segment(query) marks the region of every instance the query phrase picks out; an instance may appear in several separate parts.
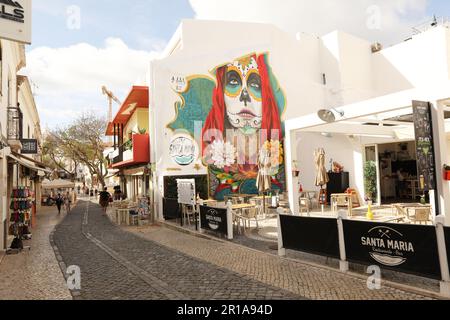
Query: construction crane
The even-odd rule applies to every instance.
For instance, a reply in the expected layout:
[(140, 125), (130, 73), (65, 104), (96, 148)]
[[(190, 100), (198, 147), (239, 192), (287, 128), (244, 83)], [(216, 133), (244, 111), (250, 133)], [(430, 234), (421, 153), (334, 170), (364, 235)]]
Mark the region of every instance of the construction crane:
[(109, 104), (108, 123), (112, 122), (112, 104), (114, 100), (119, 106), (122, 104), (120, 100), (109, 90), (104, 86), (102, 86), (102, 93), (108, 97), (109, 103)]
[[(114, 100), (120, 107), (122, 103), (121, 102), (111, 91), (106, 88), (106, 86), (102, 86), (102, 93), (108, 97), (109, 104), (108, 119), (108, 125), (111, 123), (113, 119), (111, 118), (113, 117), (112, 112), (112, 105)], [(112, 143), (112, 137), (109, 137), (109, 142)]]

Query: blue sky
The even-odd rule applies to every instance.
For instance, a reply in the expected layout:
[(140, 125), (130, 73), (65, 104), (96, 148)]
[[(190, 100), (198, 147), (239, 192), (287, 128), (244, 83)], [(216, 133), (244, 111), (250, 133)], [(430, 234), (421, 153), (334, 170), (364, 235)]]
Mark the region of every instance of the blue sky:
[[(35, 96), (43, 127), (54, 128), (68, 123), (81, 112), (92, 110), (106, 116), (107, 100), (101, 93), (101, 86), (106, 84), (122, 101), (133, 84), (143, 84), (149, 61), (161, 52), (183, 18), (190, 18), (260, 22), (272, 23), (293, 34), (299, 31), (310, 32), (320, 35), (338, 29), (349, 32), (372, 41), (380, 41), (387, 46), (400, 42), (411, 34), (411, 27), (435, 15), (450, 17), (450, 5), (448, 0), (311, 0), (94, 0), (33, 0), (33, 44), (27, 47), (27, 68), (25, 72), (36, 87)], [(367, 8), (375, 4), (382, 8), (384, 26), (379, 30), (367, 30)], [(68, 28), (68, 22), (72, 22), (77, 13), (67, 11), (75, 7), (80, 13), (80, 28)]]
[[(73, 0), (33, 0), (33, 44), (30, 49), (41, 46), (62, 47), (81, 42), (86, 42), (93, 45), (101, 45), (107, 37), (117, 37), (122, 39), (131, 47), (137, 49), (151, 50), (160, 45), (161, 41), (167, 41), (175, 31), (182, 18), (194, 18), (194, 12), (187, 0)], [(67, 11), (72, 5), (80, 8), (81, 29), (69, 29), (66, 22), (70, 16)]]

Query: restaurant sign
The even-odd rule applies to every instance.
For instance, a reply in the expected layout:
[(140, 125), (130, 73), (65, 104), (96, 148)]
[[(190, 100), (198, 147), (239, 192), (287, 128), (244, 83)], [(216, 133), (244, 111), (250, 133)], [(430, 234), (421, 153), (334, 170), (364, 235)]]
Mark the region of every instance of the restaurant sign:
[(31, 0), (0, 0), (0, 39), (5, 39), (28, 44), (31, 44)]
[(26, 154), (33, 155), (38, 154), (38, 141), (35, 139), (22, 139), (21, 141), (22, 147), (21, 152), (22, 154)]
[(283, 247), (287, 249), (310, 253), (339, 259), (339, 245), (338, 228), (336, 219), (315, 218), (281, 215), (280, 218), (283, 243)]
[(383, 268), (406, 273), (429, 277), (436, 279), (441, 279), (440, 267), (437, 244), (436, 230), (434, 226), (398, 225), (400, 224), (383, 224), (368, 222), (352, 221), (344, 220), (345, 243), (347, 258), (350, 262), (361, 263), (371, 265), (376, 264)]
[(227, 216), (228, 210), (224, 209), (214, 208), (205, 206), (201, 206), (200, 211), (201, 229), (215, 232), (226, 235), (228, 234), (228, 223)]
[(420, 179), (420, 189), (428, 191), (431, 190), (436, 190), (436, 172), (435, 155), (433, 133), (433, 127), (431, 111), (431, 105), (427, 102), (413, 101), (413, 114), (415, 131), (417, 150), (417, 157), (418, 175)]

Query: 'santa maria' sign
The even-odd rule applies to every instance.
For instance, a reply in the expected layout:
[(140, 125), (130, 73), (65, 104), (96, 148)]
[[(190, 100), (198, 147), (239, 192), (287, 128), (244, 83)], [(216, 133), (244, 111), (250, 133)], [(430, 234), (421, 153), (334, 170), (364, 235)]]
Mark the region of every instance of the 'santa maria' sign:
[(415, 251), (413, 243), (408, 241), (404, 241), (403, 234), (392, 228), (388, 227), (376, 227), (368, 231), (367, 237), (361, 237), (361, 244), (367, 247), (372, 258), (379, 263), (383, 265), (392, 267), (401, 265), (407, 261), (408, 254), (414, 254)]
[(430, 277), (436, 279), (441, 279), (440, 267), (438, 254), (436, 230), (434, 226), (387, 224), (344, 220), (344, 230), (346, 253), (349, 261), (369, 265), (378, 265), (383, 268), (390, 269), (396, 271)]

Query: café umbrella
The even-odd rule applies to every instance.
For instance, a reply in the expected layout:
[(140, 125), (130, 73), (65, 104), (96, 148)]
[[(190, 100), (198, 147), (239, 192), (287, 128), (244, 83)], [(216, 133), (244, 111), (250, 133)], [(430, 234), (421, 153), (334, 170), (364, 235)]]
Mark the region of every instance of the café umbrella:
[(264, 148), (262, 149), (258, 158), (258, 167), (259, 167), (256, 185), (259, 192), (263, 193), (264, 215), (266, 212), (266, 204), (265, 193), (272, 188), (271, 179), (271, 174), (270, 176), (271, 166), (270, 151)]
[[(329, 181), (329, 176), (325, 167), (325, 152), (323, 148), (321, 148), (316, 150), (314, 155), (315, 157), (315, 161), (317, 173), (316, 178), (315, 184), (316, 186), (320, 186), (321, 190), (321, 197), (323, 196), (323, 186), (327, 184), (330, 180)], [(324, 202), (321, 198), (322, 208), (322, 212), (324, 209)]]

